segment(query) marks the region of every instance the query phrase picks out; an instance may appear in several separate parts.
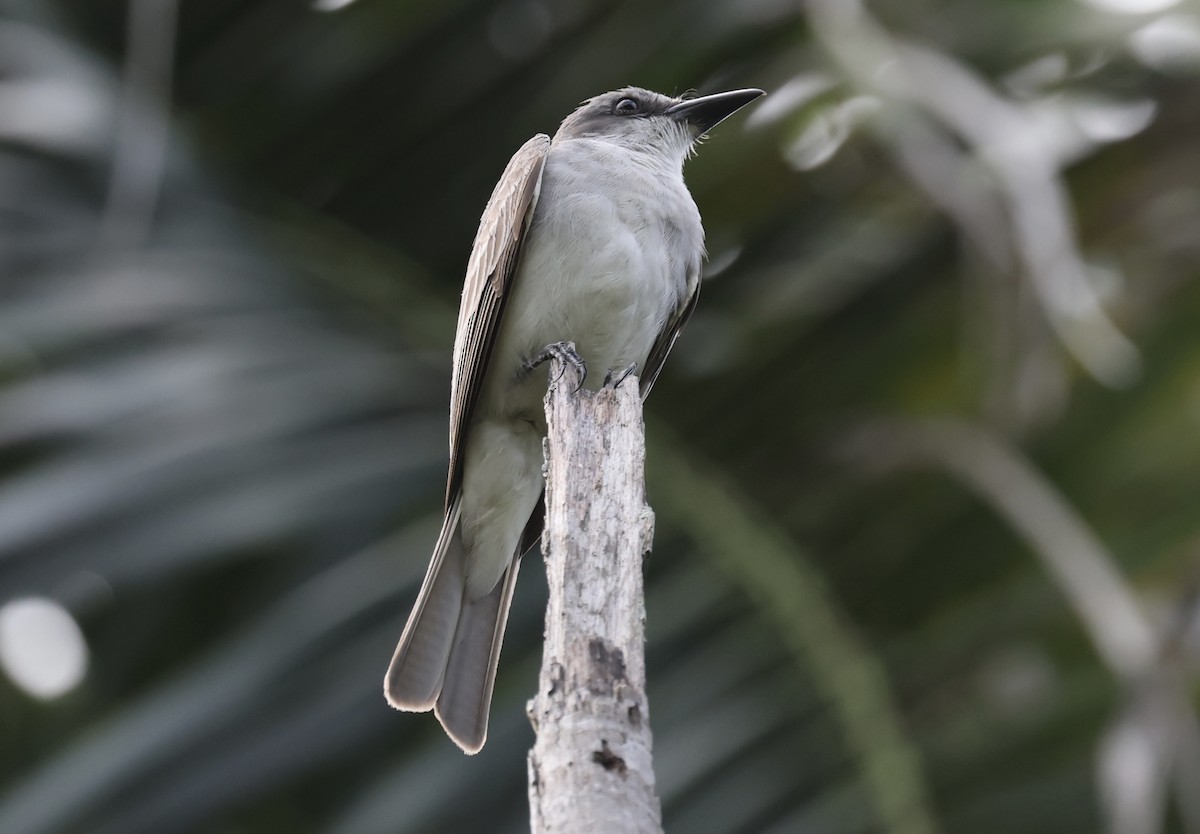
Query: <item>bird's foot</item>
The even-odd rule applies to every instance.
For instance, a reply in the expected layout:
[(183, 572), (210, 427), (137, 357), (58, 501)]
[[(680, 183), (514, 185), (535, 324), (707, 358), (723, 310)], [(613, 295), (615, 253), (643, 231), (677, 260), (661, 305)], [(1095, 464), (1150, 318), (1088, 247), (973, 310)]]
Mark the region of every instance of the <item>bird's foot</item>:
[(615, 390), (630, 376), (636, 373), (638, 369), (638, 363), (634, 362), (625, 368), (619, 371), (609, 370), (604, 380), (602, 387), (611, 387)]
[(558, 382), (568, 366), (574, 369), (578, 376), (578, 384), (572, 393), (577, 393), (583, 386), (587, 376), (587, 364), (577, 351), (573, 342), (563, 341), (547, 345), (543, 351), (527, 363), (527, 368), (531, 370), (552, 359), (557, 359), (560, 364), (559, 373), (551, 382)]

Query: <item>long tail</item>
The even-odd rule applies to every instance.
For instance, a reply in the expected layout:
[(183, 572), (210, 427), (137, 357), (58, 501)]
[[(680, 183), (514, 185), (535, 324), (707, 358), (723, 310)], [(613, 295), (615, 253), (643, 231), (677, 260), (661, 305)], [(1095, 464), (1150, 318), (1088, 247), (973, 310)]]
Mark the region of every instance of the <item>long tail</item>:
[(466, 594), (465, 571), (466, 554), (459, 531), (459, 506), (456, 500), (448, 511), (424, 581), (385, 678), (385, 694), (390, 705), (404, 711), (427, 711), (432, 709), (450, 738), (468, 754), (478, 753), (486, 740), (490, 703), (505, 628), (520, 559), (514, 558), (503, 578), (489, 594), (475, 601)]

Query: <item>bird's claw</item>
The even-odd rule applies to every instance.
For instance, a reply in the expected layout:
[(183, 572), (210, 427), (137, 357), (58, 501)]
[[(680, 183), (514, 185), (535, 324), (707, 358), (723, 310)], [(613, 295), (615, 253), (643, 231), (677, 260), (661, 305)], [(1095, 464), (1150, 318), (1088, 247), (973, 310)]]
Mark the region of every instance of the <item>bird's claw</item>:
[(577, 393), (583, 386), (587, 376), (587, 364), (577, 351), (573, 342), (563, 341), (547, 345), (542, 352), (531, 360), (528, 367), (532, 369), (552, 359), (557, 359), (560, 364), (558, 375), (551, 381), (556, 384), (564, 373), (567, 366), (573, 367), (578, 376), (578, 383), (572, 393)]
[(614, 370), (610, 369), (606, 375), (602, 387), (611, 387), (615, 390), (630, 376), (634, 374), (638, 369), (638, 363), (633, 361), (630, 365), (614, 374)]

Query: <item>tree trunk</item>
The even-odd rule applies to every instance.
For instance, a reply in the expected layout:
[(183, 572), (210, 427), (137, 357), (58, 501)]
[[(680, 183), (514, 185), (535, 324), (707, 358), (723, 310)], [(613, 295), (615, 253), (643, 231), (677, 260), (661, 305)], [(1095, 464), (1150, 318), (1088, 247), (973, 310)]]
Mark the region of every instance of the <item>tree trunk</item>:
[(546, 521), (543, 543), (549, 587), (544, 653), (537, 696), (528, 705), (537, 738), (528, 760), (532, 834), (653, 834), (661, 831), (661, 808), (655, 790), (644, 669), (644, 601), (642, 560), (652, 541), (653, 517), (644, 497), (644, 432), (637, 380), (631, 376), (619, 388), (572, 393), (578, 383), (574, 370), (554, 360), (550, 378), (562, 375), (546, 396)]

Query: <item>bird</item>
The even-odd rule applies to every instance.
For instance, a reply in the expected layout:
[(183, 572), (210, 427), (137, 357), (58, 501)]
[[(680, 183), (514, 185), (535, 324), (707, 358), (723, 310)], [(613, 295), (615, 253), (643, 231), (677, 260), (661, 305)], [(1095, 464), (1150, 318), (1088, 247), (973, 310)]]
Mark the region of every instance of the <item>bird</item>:
[(683, 165), (709, 130), (765, 92), (749, 88), (704, 95), (669, 96), (638, 87), (627, 87), (586, 99), (562, 121), (554, 136), (536, 134), (511, 157), (483, 212), (468, 262), (454, 344), (450, 410), (449, 463), (443, 524), (424, 580), (385, 676), (385, 696), (391, 707), (412, 712), (433, 711), (448, 735), (466, 754), (476, 754), (485, 743), (496, 669), (522, 555), (539, 540), (542, 527), (544, 398), (548, 382), (543, 365), (553, 355), (575, 366), (581, 385), (593, 391), (636, 373), (643, 398), (649, 393), (673, 345), (696, 305), (705, 250), (700, 213), (683, 180)]

